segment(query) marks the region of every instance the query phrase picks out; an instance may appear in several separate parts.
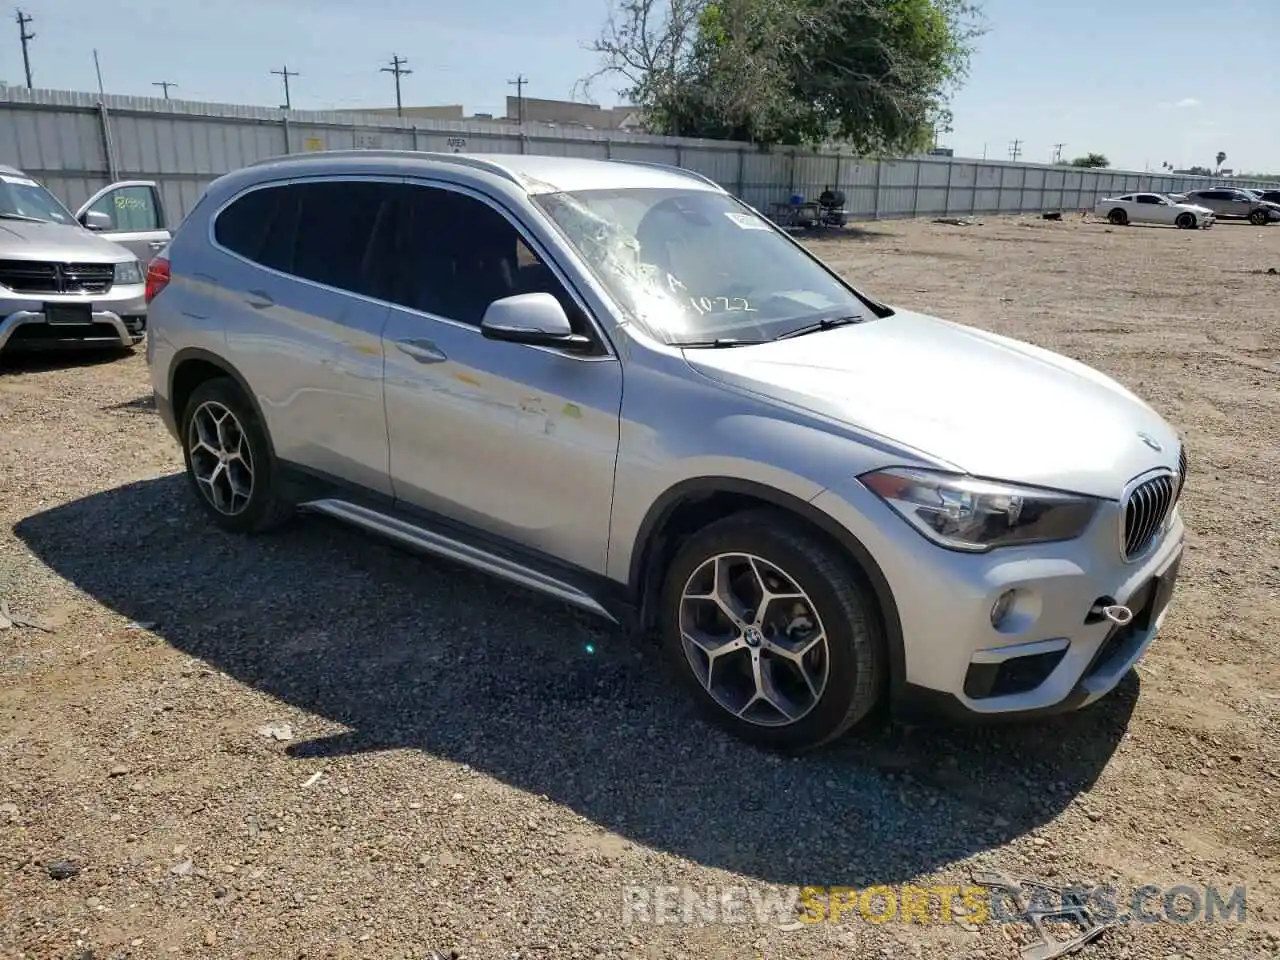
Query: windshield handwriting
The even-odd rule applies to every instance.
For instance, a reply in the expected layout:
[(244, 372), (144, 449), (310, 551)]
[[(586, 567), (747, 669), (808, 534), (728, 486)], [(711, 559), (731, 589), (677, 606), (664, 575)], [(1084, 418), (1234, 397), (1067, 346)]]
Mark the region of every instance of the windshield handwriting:
[(704, 315), (719, 312), (758, 312), (745, 298), (737, 297), (732, 298), (726, 297), (688, 297), (689, 303), (698, 313)]

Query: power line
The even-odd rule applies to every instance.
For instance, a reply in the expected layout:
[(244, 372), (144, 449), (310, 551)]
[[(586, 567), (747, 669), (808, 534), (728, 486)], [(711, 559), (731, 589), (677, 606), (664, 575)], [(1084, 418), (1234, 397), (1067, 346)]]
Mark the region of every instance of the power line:
[(530, 81), (521, 74), (518, 74), (517, 78), (513, 80), (509, 80), (508, 84), (516, 87), (517, 91), (517, 116), (518, 124), (522, 125), (525, 117), (525, 105), (523, 92), (524, 86)]
[(1016, 139), (1009, 144), (1009, 154), (1011, 161), (1016, 162), (1021, 155), (1022, 151), (1021, 149), (1022, 141), (1018, 139)]
[(169, 100), (169, 88), (178, 86), (177, 82), (166, 81), (152, 82), (153, 86), (161, 87), (163, 90), (163, 95), (165, 100)]
[(1062, 160), (1062, 150), (1066, 143), (1058, 143), (1054, 145), (1054, 151), (1053, 164), (1059, 164)]
[(33, 89), (32, 74), (29, 53), (29, 42), (37, 36), (33, 33), (28, 33), (26, 28), (32, 21), (32, 17), (24, 13), (20, 8), (16, 10), (16, 21), (19, 27), (20, 39), (22, 50), (27, 89)]
[(295, 77), (301, 75), (297, 72), (292, 72), (288, 68), (286, 63), (281, 70), (271, 70), (272, 75), (282, 76), (285, 99), (284, 109), (291, 109), (291, 102), (289, 80), (290, 76)]
[(393, 55), (391, 66), (381, 68), (381, 72), (392, 73), (395, 80), (397, 116), (402, 116), (401, 83), (401, 77), (412, 73), (413, 71), (405, 67), (408, 60), (397, 55)]

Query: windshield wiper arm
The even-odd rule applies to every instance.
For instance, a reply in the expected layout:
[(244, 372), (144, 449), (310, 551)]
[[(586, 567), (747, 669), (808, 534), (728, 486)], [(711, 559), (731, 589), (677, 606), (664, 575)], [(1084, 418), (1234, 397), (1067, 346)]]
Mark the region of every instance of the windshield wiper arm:
[(0, 219), (11, 219), (29, 222), (36, 222), (38, 223), (49, 222), (42, 219), (17, 213), (4, 211), (0, 211)]
[(831, 329), (841, 326), (865, 322), (868, 318), (862, 315), (848, 315), (850, 316), (827, 317), (813, 323), (789, 331), (778, 336), (777, 340), (787, 339), (807, 334)]
[(726, 348), (767, 343), (772, 341), (765, 339), (741, 338), (717, 338), (713, 339), (678, 341), (672, 345), (681, 348)]

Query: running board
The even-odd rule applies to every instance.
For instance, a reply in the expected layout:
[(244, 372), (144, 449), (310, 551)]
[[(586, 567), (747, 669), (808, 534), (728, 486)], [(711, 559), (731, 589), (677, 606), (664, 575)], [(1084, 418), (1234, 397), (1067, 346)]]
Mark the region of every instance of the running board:
[(417, 550), (453, 561), (557, 599), (616, 623), (618, 619), (600, 603), (581, 589), (552, 576), (530, 568), (516, 561), (390, 515), (340, 499), (327, 498), (300, 503), (300, 509), (326, 515), (354, 525)]

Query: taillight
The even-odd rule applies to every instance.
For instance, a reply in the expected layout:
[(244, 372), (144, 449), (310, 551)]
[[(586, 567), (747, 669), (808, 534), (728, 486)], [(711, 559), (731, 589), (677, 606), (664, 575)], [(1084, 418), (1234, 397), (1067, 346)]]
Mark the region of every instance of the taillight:
[(170, 263), (166, 258), (156, 257), (149, 264), (146, 277), (145, 292), (145, 303), (150, 304), (154, 299), (170, 282), (171, 274)]

